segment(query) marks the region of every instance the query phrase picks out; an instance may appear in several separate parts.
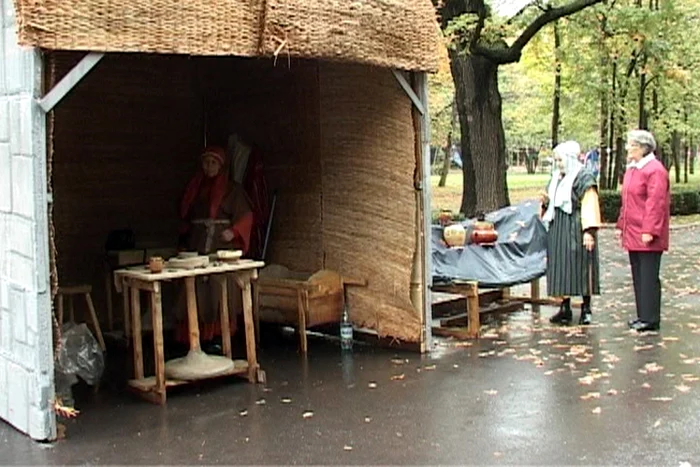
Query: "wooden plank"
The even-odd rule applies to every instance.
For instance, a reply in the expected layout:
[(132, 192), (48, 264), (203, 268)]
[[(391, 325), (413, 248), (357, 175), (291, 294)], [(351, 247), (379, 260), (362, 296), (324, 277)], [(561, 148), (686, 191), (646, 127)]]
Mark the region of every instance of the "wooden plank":
[(222, 343), (224, 355), (230, 359), (232, 356), (231, 340), (228, 303), (228, 281), (225, 275), (219, 278), (220, 290), (220, 304), (222, 339)]
[(164, 353), (163, 326), (162, 313), (162, 303), (161, 292), (159, 283), (154, 283), (155, 289), (150, 295), (151, 303), (153, 334), (153, 338), (155, 363), (155, 385), (153, 390), (161, 399), (160, 403), (164, 405), (166, 396), (165, 360)]
[[(146, 392), (152, 392), (157, 386), (156, 377), (154, 376), (137, 379), (132, 379), (128, 381), (129, 386), (139, 391)], [(208, 379), (212, 379), (235, 375), (248, 374), (248, 363), (244, 360), (235, 360), (234, 368), (227, 372)], [(165, 379), (165, 388), (181, 386), (197, 382), (202, 380), (190, 381), (171, 379)]]
[(421, 115), (426, 114), (426, 109), (425, 107), (410, 85), (405, 77), (402, 72), (394, 69), (391, 70), (396, 79), (415, 107)]
[(200, 336), (198, 322), (198, 316), (195, 279), (194, 277), (185, 277), (188, 323), (189, 337), (190, 351), (198, 351), (201, 349), (200, 344)]
[(246, 280), (241, 288), (242, 292), (242, 299), (244, 322), (246, 345), (248, 366), (249, 368), (248, 377), (250, 382), (255, 382), (258, 378), (258, 366), (256, 352), (255, 332), (252, 311), (252, 293), (250, 280)]
[(38, 102), (39, 107), (46, 113), (50, 112), (93, 68), (104, 57), (104, 53), (96, 52), (89, 52), (42, 98)]
[[(521, 301), (510, 301), (508, 302), (494, 307), (480, 308), (479, 315), (497, 313), (508, 313), (523, 309), (525, 303)], [(440, 320), (440, 325), (445, 327), (456, 326), (466, 326), (468, 323), (467, 319), (468, 317), (468, 313), (460, 313), (462, 314), (444, 318)]]
[(144, 376), (143, 364), (142, 343), (140, 297), (140, 291), (135, 288), (129, 288), (131, 301), (132, 333), (133, 359), (134, 373), (135, 379), (142, 379)]
[(148, 292), (154, 292), (154, 281), (144, 281), (137, 278), (129, 277), (124, 277), (125, 280), (130, 288), (136, 288)]
[(167, 268), (159, 273), (152, 273), (143, 265), (130, 268), (125, 268), (114, 271), (115, 278), (123, 277), (131, 279), (135, 279), (147, 282), (163, 281), (216, 274), (221, 274), (239, 271), (253, 271), (265, 266), (264, 262), (243, 259), (233, 263), (212, 263), (208, 266), (194, 269), (177, 269)]

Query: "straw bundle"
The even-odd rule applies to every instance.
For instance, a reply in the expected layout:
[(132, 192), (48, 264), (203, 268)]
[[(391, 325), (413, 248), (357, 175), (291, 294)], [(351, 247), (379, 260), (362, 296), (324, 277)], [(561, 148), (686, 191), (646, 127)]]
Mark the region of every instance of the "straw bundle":
[(56, 50), (88, 50), (112, 52), (145, 52), (202, 55), (270, 56), (276, 53), (288, 54), (294, 57), (335, 60), (415, 70), (436, 71), (440, 36), (432, 3), (428, 0), (221, 0), (214, 1), (176, 0), (125, 0), (117, 3), (112, 0), (14, 0), (19, 24), (20, 44)]

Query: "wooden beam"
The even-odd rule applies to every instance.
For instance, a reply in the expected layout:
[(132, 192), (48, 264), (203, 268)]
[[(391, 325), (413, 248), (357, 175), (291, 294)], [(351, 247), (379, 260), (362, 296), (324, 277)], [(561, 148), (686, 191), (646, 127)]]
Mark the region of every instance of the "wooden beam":
[(104, 56), (104, 53), (89, 52), (82, 58), (80, 62), (73, 67), (45, 96), (37, 102), (40, 107), (46, 114), (50, 111), (81, 81)]
[(399, 83), (410, 99), (413, 103), (413, 104), (421, 115), (426, 115), (426, 109), (423, 103), (420, 99), (416, 94), (407, 80), (403, 74), (399, 70), (392, 69), (392, 72)]

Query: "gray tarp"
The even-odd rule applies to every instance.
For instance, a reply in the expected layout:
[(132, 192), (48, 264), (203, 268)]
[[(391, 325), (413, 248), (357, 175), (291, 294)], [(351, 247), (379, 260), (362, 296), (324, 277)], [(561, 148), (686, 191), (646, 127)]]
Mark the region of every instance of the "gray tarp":
[[(527, 282), (545, 275), (546, 269), (547, 233), (539, 217), (539, 202), (527, 201), (518, 205), (504, 208), (486, 215), (486, 220), (492, 222), (499, 235), (497, 243), (493, 246), (484, 246), (468, 244), (461, 248), (448, 248), (442, 241), (443, 228), (437, 224), (432, 226), (432, 275), (435, 283), (443, 283), (458, 280), (478, 281), (481, 287), (505, 287)], [(471, 219), (463, 222), (468, 238), (476, 219)]]

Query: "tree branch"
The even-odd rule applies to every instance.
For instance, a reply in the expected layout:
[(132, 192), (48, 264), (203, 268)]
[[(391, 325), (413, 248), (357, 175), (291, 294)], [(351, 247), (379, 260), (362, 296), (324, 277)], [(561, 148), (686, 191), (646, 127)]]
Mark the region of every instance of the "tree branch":
[(481, 55), (498, 64), (504, 64), (518, 62), (524, 48), (535, 35), (546, 25), (563, 17), (571, 15), (588, 7), (602, 2), (604, 0), (575, 0), (570, 3), (561, 7), (549, 9), (536, 18), (509, 47), (492, 47), (476, 44), (472, 50), (475, 53)]

